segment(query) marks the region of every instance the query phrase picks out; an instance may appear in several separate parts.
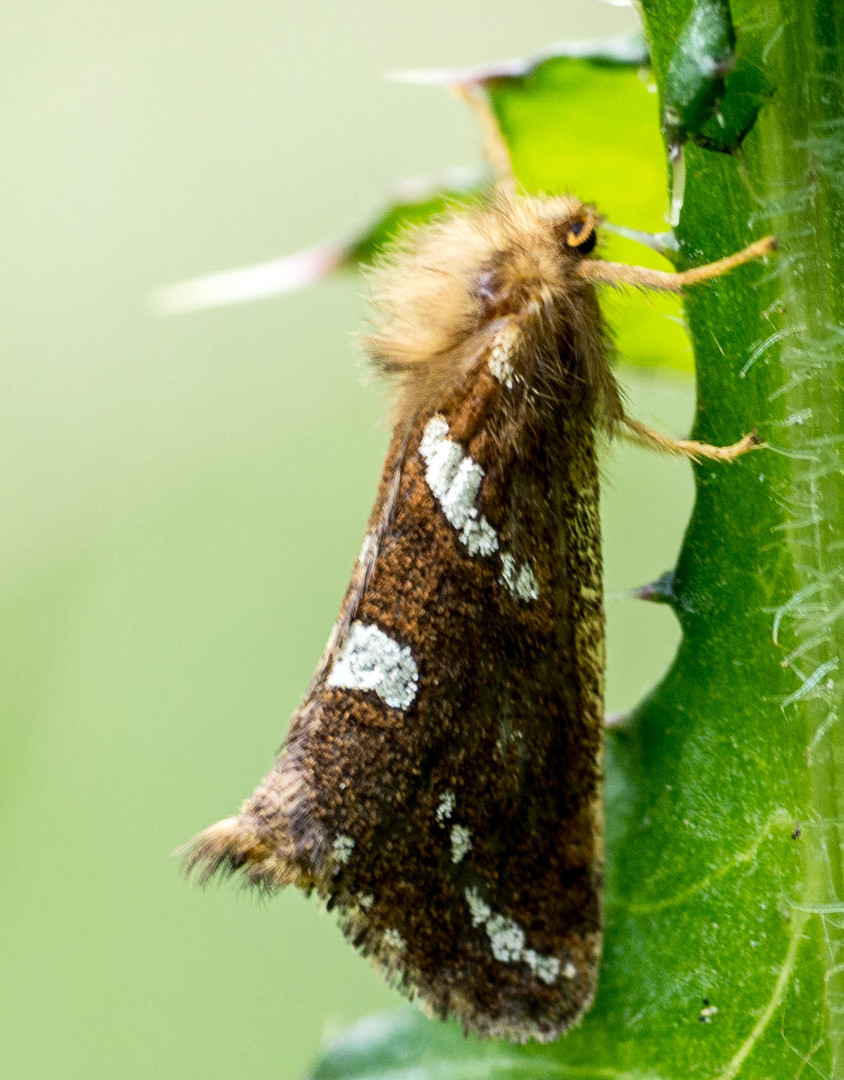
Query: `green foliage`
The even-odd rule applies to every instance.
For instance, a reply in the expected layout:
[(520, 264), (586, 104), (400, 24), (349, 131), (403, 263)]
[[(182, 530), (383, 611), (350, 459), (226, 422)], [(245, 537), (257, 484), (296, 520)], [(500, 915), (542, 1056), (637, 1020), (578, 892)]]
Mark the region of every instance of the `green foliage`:
[(672, 50), (663, 88), (663, 129), (670, 151), (699, 133), (715, 112), (726, 90), (725, 77), (734, 65), (735, 33), (727, 0), (697, 0)]
[[(501, 126), (510, 147), (518, 178), (528, 191), (549, 193), (570, 191), (595, 203), (612, 223), (656, 232), (665, 228), (661, 149), (656, 102), (646, 85), (644, 69), (623, 65), (597, 64), (587, 59), (552, 58), (522, 76), (488, 82), (487, 88)], [(652, 295), (646, 304), (631, 302), (629, 296), (607, 292), (603, 306), (616, 332), (624, 361), (641, 366), (689, 370), (691, 354), (680, 326), (665, 317), (680, 315), (676, 299)], [(665, 266), (656, 254), (640, 245), (609, 236), (602, 249), (604, 256), (646, 265)], [(619, 182), (619, 162), (623, 162), (623, 182)]]
[[(664, 228), (664, 197), (661, 190), (662, 157), (655, 101), (643, 80), (645, 53), (635, 38), (613, 52), (597, 51), (584, 55), (560, 45), (514, 72), (492, 67), (475, 73), (489, 95), (513, 157), (519, 181), (526, 190), (539, 193), (574, 192), (595, 203), (612, 223), (656, 232)], [(680, 310), (675, 297), (651, 296), (647, 305), (631, 305), (628, 298), (608, 293), (604, 307), (617, 333), (624, 361), (642, 367), (690, 370), (690, 354), (683, 332), (675, 320)], [(396, 195), (356, 238), (339, 244), (342, 265), (371, 262), (387, 242), (406, 226), (420, 224), (447, 206), (452, 207), (484, 190), (480, 180), (461, 189), (454, 184), (437, 198), (425, 189), (414, 200), (407, 192)], [(664, 265), (655, 253), (611, 235), (605, 235), (603, 252), (607, 256), (654, 266)], [(618, 184), (618, 161), (625, 161), (624, 184)]]
[(758, 28), (743, 28), (738, 44), (728, 0), (697, 0), (671, 49), (663, 87), (663, 128), (670, 155), (675, 156), (684, 143), (691, 139), (702, 147), (727, 152), (736, 150), (752, 127), (763, 103), (772, 91), (764, 72), (763, 48), (766, 43), (761, 39)]
[[(553, 1046), (521, 1048), (463, 1039), (459, 1031), (407, 1011), (365, 1023), (339, 1039), (313, 1075), (320, 1080), (354, 1077), (581, 1076), (772, 1078), (840, 1075), (843, 908), (840, 807), (842, 606), (844, 391), (844, 312), (844, 141), (844, 14), (798, 0), (734, 4), (735, 24), (763, 44), (773, 96), (744, 143), (741, 159), (691, 147), (677, 261), (685, 267), (720, 257), (769, 232), (778, 232), (783, 250), (768, 266), (754, 265), (692, 291), (686, 305), (699, 377), (697, 437), (728, 443), (755, 426), (770, 446), (731, 466), (708, 464), (697, 467), (697, 503), (667, 597), (683, 628), (683, 642), (670, 672), (624, 730), (609, 739), (607, 937), (598, 1000), (579, 1028)], [(655, 118), (634, 72), (562, 61), (525, 79), (494, 82), (490, 88), (522, 181), (532, 190), (576, 189), (611, 206), (613, 219), (634, 210), (634, 193), (653, 184)], [(690, 11), (687, 0), (645, 0), (656, 79), (662, 88), (675, 44)]]

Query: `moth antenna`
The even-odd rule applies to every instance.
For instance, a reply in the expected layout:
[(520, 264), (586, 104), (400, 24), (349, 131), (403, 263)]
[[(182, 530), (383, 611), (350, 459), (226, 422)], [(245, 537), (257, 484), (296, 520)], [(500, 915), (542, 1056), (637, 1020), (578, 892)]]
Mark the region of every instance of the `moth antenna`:
[(655, 233), (615, 224), (605, 219), (601, 222), (603, 231), (611, 233), (640, 244), (665, 256), (673, 255), (679, 251), (679, 245), (673, 232), (669, 231)]
[(496, 189), (511, 200), (516, 194), (516, 180), (513, 170), (510, 152), (486, 92), (477, 84), (458, 83), (453, 86), (454, 93), (468, 104), (473, 110), (484, 137), (484, 151), (494, 175)]
[(187, 875), (195, 875), (201, 884), (205, 885), (219, 875), (231, 875), (241, 871), (251, 882), (272, 890), (293, 882), (298, 883), (298, 874), (279, 850), (277, 841), (271, 844), (259, 834), (256, 821), (242, 814), (218, 822), (204, 830), (173, 854), (184, 856), (183, 867)]

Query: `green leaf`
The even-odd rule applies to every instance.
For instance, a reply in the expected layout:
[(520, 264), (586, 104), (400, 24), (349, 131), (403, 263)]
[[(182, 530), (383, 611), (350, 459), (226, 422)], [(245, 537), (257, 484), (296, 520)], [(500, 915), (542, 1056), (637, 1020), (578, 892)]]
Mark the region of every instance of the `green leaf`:
[(467, 170), (454, 169), (430, 177), (406, 180), (394, 188), (384, 205), (364, 225), (350, 231), (348, 235), (321, 242), (309, 248), (254, 265), (216, 272), (156, 289), (150, 297), (151, 306), (161, 315), (181, 314), (202, 309), (277, 296), (305, 288), (326, 278), (337, 271), (358, 265), (370, 265), (381, 250), (404, 228), (425, 222), (448, 207), (457, 206), (475, 198), (481, 182), (479, 175)]
[(735, 65), (735, 35), (728, 0), (696, 0), (672, 50), (663, 86), (663, 129), (670, 151), (699, 133), (718, 108), (726, 90), (726, 75)]
[[(488, 80), (485, 85), (511, 152), (516, 174), (528, 191), (551, 193), (571, 192), (597, 205), (612, 223), (657, 232), (665, 229), (664, 169), (655, 95), (649, 92), (642, 68), (597, 63), (591, 60), (555, 56), (522, 75)], [(636, 300), (623, 293), (606, 292), (603, 307), (616, 334), (620, 355), (625, 362), (644, 367), (665, 367), (690, 371), (690, 355), (687, 340), (678, 322), (681, 307), (676, 298), (654, 295)], [(607, 258), (665, 268), (665, 262), (654, 251), (608, 234), (602, 249)], [(619, 183), (619, 163), (623, 161), (623, 183)]]
[[(646, 51), (640, 38), (622, 38), (603, 43), (561, 43), (530, 59), (471, 69), (403, 73), (404, 80), (445, 86), (457, 83), (485, 86), (510, 145), (517, 174), (526, 190), (547, 193), (573, 192), (588, 201), (594, 201), (613, 224), (659, 232), (665, 226), (660, 137), (656, 121), (656, 101), (645, 82)], [(444, 174), (404, 182), (389, 194), (383, 206), (364, 225), (351, 229), (348, 234), (261, 264), (209, 274), (158, 289), (150, 299), (159, 313), (174, 314), (284, 294), (313, 284), (340, 270), (371, 265), (383, 248), (405, 228), (421, 224), (442, 211), (476, 199), (485, 187), (480, 171), (452, 170)], [(606, 296), (605, 310), (617, 336), (620, 354), (626, 362), (646, 368), (692, 369), (686, 336), (678, 324), (680, 307), (676, 298), (656, 295), (632, 305), (627, 297), (611, 293)], [(606, 257), (665, 267), (659, 255), (637, 244), (605, 234)], [(618, 185), (617, 161), (625, 160), (625, 184)]]
[[(462, 1038), (456, 1029), (405, 1011), (352, 1029), (329, 1050), (314, 1077), (528, 1077), (781, 1078), (842, 1075), (844, 888), (840, 767), (844, 596), (844, 382), (844, 13), (811, 0), (733, 4), (739, 38), (748, 25), (766, 42), (767, 79), (778, 88), (745, 141), (741, 159), (690, 147), (685, 203), (678, 231), (680, 265), (695, 265), (727, 254), (766, 232), (777, 231), (783, 249), (767, 266), (753, 265), (690, 291), (686, 305), (695, 349), (699, 391), (696, 437), (729, 443), (755, 426), (769, 446), (730, 466), (708, 463), (696, 469), (697, 499), (682, 553), (666, 595), (682, 625), (683, 641), (669, 674), (623, 730), (610, 734), (607, 773), (608, 864), (606, 945), (597, 1001), (578, 1028), (552, 1046), (520, 1048)], [(640, 105), (635, 75), (615, 71), (612, 93), (568, 64), (489, 88), (523, 181), (534, 189), (557, 189), (564, 178), (577, 182), (587, 152), (604, 166), (606, 187), (597, 196), (624, 201), (643, 175), (621, 129)], [(673, 48), (690, 9), (683, 0), (645, 0), (644, 8), (658, 83), (663, 86)], [(593, 149), (596, 131), (607, 139), (602, 157)]]

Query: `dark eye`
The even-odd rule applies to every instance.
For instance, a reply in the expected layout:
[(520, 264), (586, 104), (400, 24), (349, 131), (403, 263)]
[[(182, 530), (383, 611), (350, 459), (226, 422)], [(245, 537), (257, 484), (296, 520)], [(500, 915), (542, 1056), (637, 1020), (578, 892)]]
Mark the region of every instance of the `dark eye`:
[(585, 255), (591, 252), (595, 247), (597, 240), (594, 224), (594, 220), (590, 218), (585, 220), (574, 220), (570, 222), (565, 239), (567, 246), (576, 250), (578, 254)]

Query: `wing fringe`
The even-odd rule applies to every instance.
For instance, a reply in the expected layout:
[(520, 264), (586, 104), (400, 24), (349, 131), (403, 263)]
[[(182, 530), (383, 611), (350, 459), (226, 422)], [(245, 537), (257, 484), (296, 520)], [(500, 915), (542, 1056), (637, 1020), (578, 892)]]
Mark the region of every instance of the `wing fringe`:
[(221, 877), (242, 874), (247, 882), (267, 891), (275, 891), (289, 884), (303, 885), (301, 870), (291, 863), (292, 844), (269, 843), (255, 818), (239, 815), (218, 822), (207, 828), (173, 853), (183, 859), (183, 871), (203, 885)]

